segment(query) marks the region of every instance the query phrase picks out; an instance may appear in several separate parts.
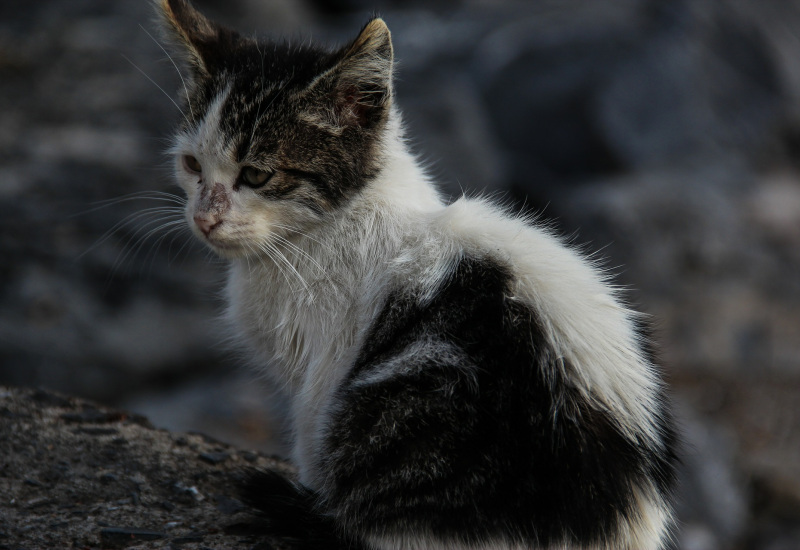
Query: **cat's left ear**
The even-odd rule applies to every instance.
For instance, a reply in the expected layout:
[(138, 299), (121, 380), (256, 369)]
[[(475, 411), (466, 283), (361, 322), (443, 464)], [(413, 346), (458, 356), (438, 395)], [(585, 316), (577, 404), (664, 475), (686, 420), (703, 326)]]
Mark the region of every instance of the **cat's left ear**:
[(332, 122), (339, 127), (349, 126), (370, 127), (380, 120), (391, 104), (392, 90), (393, 51), (390, 32), (383, 19), (375, 18), (368, 22), (355, 40), (341, 51), (339, 61), (317, 84), (326, 89), (332, 102), (331, 108)]
[(225, 57), (237, 44), (241, 40), (239, 34), (211, 21), (198, 11), (186, 0), (156, 0), (163, 24), (167, 32), (177, 43), (184, 57), (192, 69), (193, 77), (202, 79), (210, 76), (223, 67)]

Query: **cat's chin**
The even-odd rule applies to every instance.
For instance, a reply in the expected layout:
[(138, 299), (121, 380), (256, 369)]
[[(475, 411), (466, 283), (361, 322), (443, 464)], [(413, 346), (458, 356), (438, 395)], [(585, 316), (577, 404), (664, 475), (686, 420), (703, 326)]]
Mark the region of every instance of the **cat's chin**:
[(231, 243), (222, 243), (204, 239), (204, 243), (214, 252), (219, 256), (223, 258), (232, 260), (235, 259), (242, 258), (248, 255), (247, 249), (239, 245)]

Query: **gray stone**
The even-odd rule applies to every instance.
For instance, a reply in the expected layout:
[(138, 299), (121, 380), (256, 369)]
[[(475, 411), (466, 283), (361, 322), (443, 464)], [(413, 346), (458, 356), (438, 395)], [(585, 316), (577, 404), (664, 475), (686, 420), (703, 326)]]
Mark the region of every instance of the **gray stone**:
[[(285, 464), (249, 451), (244, 459), (239, 450), (197, 435), (184, 435), (179, 445), (176, 437), (166, 431), (153, 429), (143, 419), (73, 398), (41, 399), (41, 392), (0, 387), (0, 432), (0, 455), (4, 458), (0, 474), (0, 515), (3, 519), (2, 544), (10, 548), (64, 547), (67, 543), (82, 548), (130, 547), (167, 548), (174, 544), (190, 550), (204, 547), (250, 549), (256, 544), (269, 542), (269, 534), (259, 530), (257, 517), (236, 499), (243, 471), (255, 468), (276, 469), (291, 477), (293, 471)], [(115, 430), (111, 434), (91, 434), (70, 429), (76, 423), (94, 427), (101, 416), (104, 425)], [(199, 457), (224, 455), (227, 459), (208, 461)], [(248, 525), (248, 536), (238, 535)], [(97, 412), (89, 418), (87, 410)]]

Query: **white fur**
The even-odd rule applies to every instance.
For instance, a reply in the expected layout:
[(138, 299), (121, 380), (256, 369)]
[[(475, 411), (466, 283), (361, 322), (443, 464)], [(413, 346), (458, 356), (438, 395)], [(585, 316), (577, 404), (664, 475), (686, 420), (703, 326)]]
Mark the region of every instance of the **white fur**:
[[(498, 540), (476, 546), (471, 544), (464, 544), (452, 541), (443, 541), (431, 536), (416, 534), (393, 534), (389, 536), (379, 536), (369, 537), (368, 541), (376, 548), (383, 550), (532, 550), (529, 546), (502, 540)], [(644, 538), (636, 534), (626, 533), (606, 544), (576, 546), (571, 544), (558, 544), (542, 547), (537, 550), (658, 550), (662, 547), (661, 538)]]
[[(631, 523), (621, 522), (620, 532), (608, 542), (589, 546), (583, 545), (579, 546), (564, 543), (543, 547), (539, 550), (660, 550), (669, 536), (664, 527), (672, 522), (670, 514), (661, 506), (654, 504), (653, 499), (645, 498), (641, 490), (635, 490), (635, 497), (639, 505), (640, 520)], [(497, 540), (478, 546), (450, 541), (443, 541), (430, 535), (415, 533), (411, 534), (397, 534), (369, 537), (369, 541), (376, 548), (383, 550), (531, 550), (529, 546), (503, 540)]]
[[(233, 194), (226, 230), (209, 242), (214, 250), (233, 258), (227, 289), (230, 322), (253, 352), (255, 360), (282, 386), (289, 397), (296, 441), (294, 455), (302, 483), (317, 488), (320, 480), (317, 461), (333, 393), (353, 363), (393, 281), (433, 292), (461, 258), (467, 255), (488, 256), (509, 268), (514, 277), (512, 299), (524, 301), (537, 311), (551, 345), (564, 360), (558, 367), (595, 405), (610, 412), (628, 437), (660, 445), (660, 436), (651, 425), (656, 405), (651, 400), (659, 383), (639, 351), (632, 323), (633, 313), (622, 306), (600, 271), (547, 230), (510, 216), (487, 201), (463, 198), (446, 207), (404, 144), (398, 114), (392, 112), (385, 142), (385, 166), (378, 178), (322, 227), (294, 212), (256, 200), (247, 190)], [(175, 151), (196, 156), (203, 165), (206, 186), (218, 181), (232, 187), (239, 169), (227, 151), (215, 142), (217, 117), (223, 94), (196, 133), (179, 138)], [(668, 512), (651, 487), (638, 488), (639, 519), (622, 527), (616, 548), (647, 550), (659, 548), (669, 522)], [(378, 547), (387, 550), (457, 550), (428, 540), (393, 538), (379, 541)], [(189, 197), (187, 216), (191, 225), (199, 184), (179, 168), (179, 178)], [(257, 244), (269, 239), (285, 260), (268, 257)], [(517, 550), (514, 546), (498, 543), (483, 550)], [(235, 250), (228, 246), (236, 242), (250, 243)]]

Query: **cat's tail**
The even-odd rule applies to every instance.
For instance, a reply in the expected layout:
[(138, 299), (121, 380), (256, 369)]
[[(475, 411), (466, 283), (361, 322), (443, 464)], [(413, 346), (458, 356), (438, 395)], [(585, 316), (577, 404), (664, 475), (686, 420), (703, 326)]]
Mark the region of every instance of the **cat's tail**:
[(264, 533), (281, 542), (281, 546), (295, 550), (370, 550), (370, 546), (348, 537), (338, 529), (332, 517), (320, 511), (318, 495), (311, 490), (281, 473), (270, 470), (258, 470), (247, 474), (242, 490), (244, 502), (259, 511), (259, 515), (264, 524)]

